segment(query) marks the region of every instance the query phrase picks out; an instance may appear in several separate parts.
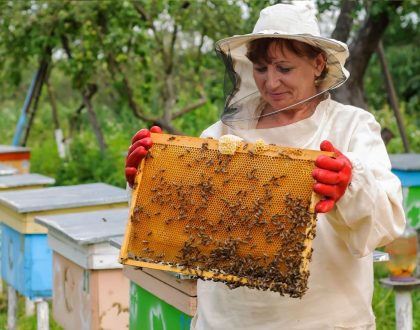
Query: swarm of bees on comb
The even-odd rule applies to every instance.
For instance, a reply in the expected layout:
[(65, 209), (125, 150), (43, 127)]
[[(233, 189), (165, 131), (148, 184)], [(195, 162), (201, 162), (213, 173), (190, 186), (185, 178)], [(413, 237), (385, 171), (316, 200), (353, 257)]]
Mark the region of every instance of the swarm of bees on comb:
[(177, 272), (205, 280), (222, 281), (232, 289), (240, 286), (273, 291), (293, 297), (301, 297), (307, 289), (310, 261), (312, 252), (311, 243), (315, 236), (316, 216), (314, 209), (316, 198), (312, 191), (314, 160), (321, 152), (310, 150), (286, 148), (265, 144), (262, 140), (252, 144), (234, 138), (235, 153), (231, 154), (233, 140), (226, 139), (228, 147), (223, 147), (217, 140), (186, 137), (163, 134), (152, 134), (154, 143), (138, 172), (131, 205), (130, 217), (120, 255), (120, 260), (122, 264)]

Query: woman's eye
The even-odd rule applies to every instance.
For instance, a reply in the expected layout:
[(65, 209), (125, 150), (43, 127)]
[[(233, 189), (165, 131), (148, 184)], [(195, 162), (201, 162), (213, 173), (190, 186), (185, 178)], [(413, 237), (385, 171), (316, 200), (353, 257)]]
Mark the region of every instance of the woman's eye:
[(287, 73), (291, 71), (292, 69), (293, 68), (283, 67), (277, 67), (277, 70), (282, 73)]
[(265, 67), (254, 67), (254, 70), (260, 73), (262, 73), (266, 72), (267, 68)]

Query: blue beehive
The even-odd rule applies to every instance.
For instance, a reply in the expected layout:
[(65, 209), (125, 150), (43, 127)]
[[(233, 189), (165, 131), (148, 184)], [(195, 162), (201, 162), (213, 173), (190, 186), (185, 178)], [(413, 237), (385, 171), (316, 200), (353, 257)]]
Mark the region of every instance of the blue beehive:
[(394, 154), (390, 156), (392, 166), (392, 170), (399, 178), (402, 184), (403, 190), (403, 203), (407, 219), (410, 223), (410, 225), (420, 231), (420, 154)]
[(52, 269), (51, 263), (52, 257), (52, 251), (48, 248), (46, 234), (37, 234), (23, 235), (6, 225), (3, 225), (2, 232), (2, 276), (5, 281), (23, 295), (31, 299), (39, 297), (51, 297)]
[[(12, 167), (0, 164), (0, 192), (9, 191), (38, 188), (54, 184), (55, 179), (38, 174), (16, 174), (17, 170)], [(12, 245), (17, 240), (9, 238), (17, 234), (11, 228), (6, 233), (2, 234), (2, 226), (0, 226), (0, 252), (1, 250), (1, 244), (3, 240), (3, 235), (5, 238), (5, 244), (4, 249), (8, 251), (13, 251)], [(23, 262), (22, 258), (18, 259), (10, 253), (5, 255), (5, 262), (9, 263), (10, 267), (17, 267), (17, 264)], [(42, 251), (34, 250), (33, 241), (27, 242), (31, 247), (32, 253), (40, 253), (46, 254)], [(26, 249), (29, 247), (21, 246), (20, 249)], [(20, 266), (24, 269), (25, 269), (24, 265)], [(39, 237), (33, 238), (39, 240)], [(40, 279), (41, 283), (44, 279)]]
[(35, 216), (44, 215), (49, 215), (121, 207), (127, 207), (127, 195), (124, 189), (100, 183), (69, 186), (34, 189), (0, 193), (0, 217), (2, 223), (2, 276), (4, 280), (21, 294), (31, 299), (51, 297), (52, 291), (52, 252), (47, 243), (47, 229), (34, 221)]

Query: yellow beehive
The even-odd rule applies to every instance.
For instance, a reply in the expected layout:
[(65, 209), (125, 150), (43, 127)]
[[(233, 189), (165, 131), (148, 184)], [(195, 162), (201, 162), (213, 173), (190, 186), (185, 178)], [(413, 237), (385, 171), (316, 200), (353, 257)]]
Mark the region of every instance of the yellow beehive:
[(318, 151), (278, 147), (274, 145), (262, 146), (261, 140), (255, 145), (238, 141), (236, 151), (232, 156), (218, 152), (218, 140), (158, 134), (151, 134), (155, 145), (150, 149), (147, 159), (140, 165), (133, 194), (129, 220), (120, 254), (120, 263), (141, 267), (171, 271), (192, 275), (198, 278), (224, 282), (233, 288), (242, 285), (255, 288), (274, 291), (294, 297), (301, 297), (306, 290), (309, 273), (308, 264), (311, 257), (311, 243), (315, 235), (316, 215), (313, 210), (317, 199), (312, 189), (314, 182), (312, 175), (315, 158), (321, 154), (333, 154)]

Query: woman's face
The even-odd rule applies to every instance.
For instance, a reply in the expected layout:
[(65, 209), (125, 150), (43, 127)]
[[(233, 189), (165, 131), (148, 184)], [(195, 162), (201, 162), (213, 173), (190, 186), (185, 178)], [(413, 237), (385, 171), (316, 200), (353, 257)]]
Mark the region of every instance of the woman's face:
[(286, 47), (282, 47), (273, 42), (268, 49), (270, 59), (272, 59), (271, 63), (259, 62), (253, 64), (253, 76), (258, 89), (262, 97), (274, 110), (284, 108), (294, 104), (316, 94), (315, 80), (322, 72), (325, 66), (325, 62), (324, 57), (320, 54), (314, 59), (310, 59), (306, 57), (301, 57), (288, 50)]

